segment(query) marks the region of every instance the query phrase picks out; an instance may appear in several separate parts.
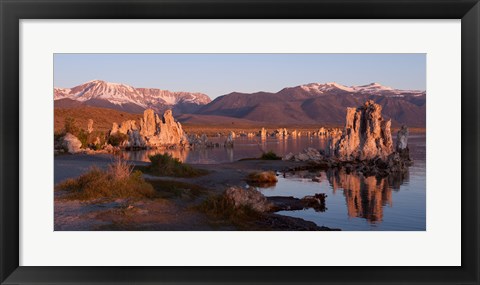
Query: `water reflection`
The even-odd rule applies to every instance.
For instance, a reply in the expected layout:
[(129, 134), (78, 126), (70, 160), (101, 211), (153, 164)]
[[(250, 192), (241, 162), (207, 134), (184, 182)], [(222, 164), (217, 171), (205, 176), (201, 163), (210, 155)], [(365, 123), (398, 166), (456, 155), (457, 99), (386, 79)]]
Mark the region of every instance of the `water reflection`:
[[(385, 178), (365, 177), (363, 175), (335, 170), (313, 173), (306, 171), (297, 171), (294, 176), (279, 176), (277, 185), (261, 185), (259, 189), (265, 196), (291, 196), (299, 198), (320, 193), (327, 193), (326, 205), (328, 209), (324, 212), (317, 212), (312, 209), (297, 211), (285, 211), (278, 214), (296, 217), (315, 222), (319, 226), (326, 226), (348, 230), (419, 230), (424, 231), (426, 227), (426, 163), (425, 136), (410, 136), (409, 145), (414, 164), (405, 176), (391, 175)], [(263, 151), (273, 150), (277, 155), (282, 156), (290, 152), (297, 153), (308, 147), (324, 149), (325, 145), (325, 139), (316, 137), (304, 137), (280, 139), (270, 138), (265, 139), (240, 137), (235, 140), (234, 148), (225, 148), (182, 150), (159, 150), (132, 152), (124, 153), (131, 159), (143, 161), (148, 161), (148, 155), (161, 152), (168, 152), (185, 162), (204, 164), (230, 162), (244, 158), (259, 157)], [(223, 143), (224, 138), (219, 138), (216, 142)]]
[[(260, 138), (237, 137), (234, 141), (234, 148), (228, 148), (221, 147), (211, 148), (185, 149), (168, 149), (129, 151), (122, 152), (123, 157), (130, 160), (143, 161), (149, 162), (148, 156), (157, 153), (169, 153), (183, 162), (195, 164), (212, 164), (236, 161), (243, 158), (259, 157), (263, 152), (274, 151), (278, 156), (283, 156), (291, 152), (298, 153), (309, 147), (313, 147), (319, 149), (325, 149), (325, 138), (311, 137), (298, 137), (294, 139), (290, 137), (284, 139), (278, 138), (267, 138), (263, 140)], [(209, 138), (210, 141), (222, 145), (226, 138), (220, 137)]]
[(178, 159), (183, 162), (185, 162), (188, 156), (189, 150), (187, 149), (152, 149), (150, 150), (128, 151), (121, 152), (121, 154), (122, 158), (135, 161), (140, 161), (149, 162), (149, 156), (157, 154), (161, 154), (168, 153), (173, 157)]
[(343, 191), (346, 201), (347, 213), (349, 217), (358, 217), (363, 218), (372, 223), (383, 221), (383, 210), (386, 205), (393, 207), (392, 195), (392, 191), (399, 191), (400, 187), (408, 178), (408, 174), (400, 174), (396, 175), (392, 174), (387, 177), (382, 178), (373, 176), (365, 177), (359, 173), (348, 173), (343, 170), (332, 169), (326, 172), (326, 174), (334, 193), (339, 190)]

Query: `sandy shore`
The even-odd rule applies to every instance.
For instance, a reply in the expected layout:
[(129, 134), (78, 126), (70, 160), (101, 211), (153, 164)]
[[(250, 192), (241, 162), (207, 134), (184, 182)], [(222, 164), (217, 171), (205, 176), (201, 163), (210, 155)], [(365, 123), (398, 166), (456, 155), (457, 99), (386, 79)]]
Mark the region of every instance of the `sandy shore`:
[[(328, 228), (318, 227), (313, 223), (297, 218), (288, 217), (272, 213), (263, 215), (258, 220), (246, 222), (241, 228), (224, 221), (214, 221), (196, 209), (206, 196), (223, 193), (229, 186), (247, 186), (245, 179), (246, 175), (254, 171), (267, 170), (273, 170), (281, 172), (290, 168), (304, 165), (304, 163), (298, 162), (275, 160), (244, 160), (230, 163), (214, 164), (195, 164), (194, 167), (207, 170), (208, 174), (200, 177), (188, 178), (163, 177), (144, 175), (146, 180), (163, 182), (168, 181), (181, 182), (187, 185), (196, 185), (209, 190), (204, 196), (198, 198), (186, 197), (176, 197), (137, 201), (126, 199), (118, 199), (114, 201), (92, 201), (84, 202), (61, 199), (64, 193), (55, 192), (55, 230), (179, 230), (183, 231), (208, 230), (329, 230)], [(54, 179), (56, 184), (68, 178), (76, 178), (92, 167), (106, 168), (113, 160), (113, 156), (101, 154), (97, 155), (62, 155), (54, 157)], [(145, 165), (145, 162), (129, 161), (135, 165)]]
[[(189, 178), (162, 177), (147, 175), (143, 175), (148, 179), (165, 179), (192, 183), (202, 185), (206, 187), (222, 191), (230, 186), (243, 186), (247, 185), (244, 179), (247, 174), (254, 171), (267, 170), (274, 170), (281, 171), (293, 167), (304, 166), (305, 162), (300, 162), (276, 160), (244, 160), (227, 163), (215, 164), (193, 164), (194, 168), (204, 169), (210, 172), (207, 175), (198, 177)], [(54, 158), (54, 182), (56, 184), (68, 178), (74, 178), (79, 176), (94, 166), (105, 169), (113, 160), (113, 156), (104, 154), (93, 155), (80, 154), (76, 155), (59, 155)], [(128, 161), (135, 165), (146, 165), (149, 163), (138, 161)]]

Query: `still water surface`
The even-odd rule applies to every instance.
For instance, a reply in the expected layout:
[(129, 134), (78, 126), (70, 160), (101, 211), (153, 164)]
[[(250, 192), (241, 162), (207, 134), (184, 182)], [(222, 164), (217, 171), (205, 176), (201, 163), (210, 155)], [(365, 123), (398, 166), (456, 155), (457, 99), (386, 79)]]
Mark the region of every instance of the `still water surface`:
[[(327, 193), (326, 212), (316, 212), (312, 209), (297, 211), (287, 211), (278, 213), (285, 215), (302, 218), (314, 222), (318, 225), (354, 231), (377, 230), (404, 231), (424, 231), (426, 227), (426, 166), (425, 135), (412, 135), (409, 139), (410, 152), (414, 162), (405, 176), (391, 176), (380, 179), (330, 170), (313, 174), (313, 176), (320, 176), (320, 182), (312, 182), (312, 174), (299, 172), (285, 177), (279, 176), (279, 181), (274, 187), (258, 188), (265, 196), (292, 196), (300, 198), (318, 193)], [(282, 156), (290, 152), (297, 153), (308, 147), (323, 149), (326, 143), (324, 139), (301, 137), (296, 139), (291, 138), (284, 140), (270, 139), (262, 143), (259, 139), (237, 138), (233, 149), (219, 148), (188, 150), (167, 150), (174, 156), (185, 162), (195, 164), (205, 164), (231, 162), (244, 158), (259, 157), (263, 151), (271, 150)], [(148, 161), (148, 156), (160, 151), (147, 151), (125, 152), (126, 158), (133, 160)], [(222, 144), (223, 140), (219, 138), (217, 142)]]
[(277, 155), (282, 156), (290, 152), (295, 153), (300, 152), (307, 147), (314, 147), (320, 149), (325, 148), (326, 141), (322, 138), (314, 137), (316, 138), (299, 137), (295, 139), (289, 138), (285, 140), (270, 138), (263, 142), (258, 138), (254, 138), (238, 137), (234, 143), (234, 148), (224, 148), (223, 145), (225, 138), (209, 138), (209, 140), (215, 143), (219, 143), (221, 147), (211, 148), (185, 149), (155, 150), (127, 151), (123, 153), (125, 158), (130, 160), (143, 161), (149, 162), (148, 156), (158, 153), (169, 153), (173, 156), (184, 162), (192, 164), (212, 164), (229, 162), (233, 162), (243, 158), (249, 158), (260, 157), (263, 151), (274, 151)]

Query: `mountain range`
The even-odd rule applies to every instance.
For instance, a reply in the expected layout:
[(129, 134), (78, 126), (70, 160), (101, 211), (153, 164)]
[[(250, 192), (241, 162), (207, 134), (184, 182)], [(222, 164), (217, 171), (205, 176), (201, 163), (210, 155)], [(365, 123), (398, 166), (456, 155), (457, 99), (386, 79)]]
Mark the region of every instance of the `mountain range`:
[(320, 124), (343, 125), (347, 107), (354, 107), (362, 105), (366, 100), (372, 100), (379, 104), (383, 107), (383, 115), (387, 118), (391, 119), (394, 126), (405, 124), (412, 127), (426, 127), (426, 92), (421, 90), (402, 90), (384, 86), (378, 83), (356, 86), (346, 86), (335, 82), (327, 83), (313, 83), (285, 88), (275, 93), (268, 92), (246, 93), (235, 92), (218, 97), (213, 101), (206, 95), (201, 93), (181, 92), (173, 92), (164, 90), (147, 88), (135, 88), (127, 85), (94, 80), (72, 88), (54, 88), (55, 107), (67, 108), (84, 105), (115, 109), (132, 113), (139, 113), (148, 108), (152, 108), (158, 112), (171, 108), (177, 116), (183, 114), (179, 119), (192, 124), (196, 119), (208, 124), (209, 118), (213, 118), (216, 122), (223, 117), (268, 124), (283, 124), (287, 125), (310, 124)]
[(151, 88), (136, 88), (128, 85), (117, 83), (112, 83), (100, 80), (95, 80), (70, 88), (54, 88), (54, 99), (57, 107), (70, 107), (78, 105), (83, 105), (107, 108), (133, 113), (140, 113), (149, 108), (153, 109), (159, 113), (167, 109), (174, 108), (180, 113), (188, 113), (196, 111), (202, 105), (208, 104), (211, 100), (207, 95), (201, 93), (187, 92), (173, 92), (166, 90)]

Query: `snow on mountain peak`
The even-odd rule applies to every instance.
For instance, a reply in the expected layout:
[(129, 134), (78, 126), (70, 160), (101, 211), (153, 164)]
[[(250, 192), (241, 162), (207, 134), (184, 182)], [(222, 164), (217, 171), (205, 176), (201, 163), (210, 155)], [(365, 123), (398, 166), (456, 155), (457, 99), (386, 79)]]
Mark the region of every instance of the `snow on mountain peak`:
[(311, 83), (298, 86), (303, 90), (313, 94), (320, 94), (327, 93), (335, 91), (343, 91), (351, 93), (358, 93), (376, 95), (383, 95), (402, 96), (405, 94), (417, 94), (423, 92), (418, 90), (405, 90), (395, 89), (391, 87), (382, 85), (382, 84), (375, 82), (366, 85), (350, 86), (343, 85), (336, 82), (329, 82), (325, 83)]
[(384, 86), (378, 83), (374, 82), (367, 85), (357, 86), (353, 87), (357, 90), (394, 90), (393, 88), (386, 86)]
[(66, 98), (83, 102), (94, 99), (98, 99), (105, 100), (117, 105), (121, 105), (131, 103), (146, 108), (159, 105), (174, 105), (181, 102), (186, 102), (194, 104), (201, 105), (209, 103), (212, 100), (206, 95), (201, 93), (179, 92), (173, 92), (165, 90), (150, 88), (135, 88), (129, 85), (118, 83), (114, 83), (96, 79), (71, 88), (54, 88), (54, 100)]
[(304, 90), (310, 92), (318, 93), (322, 93), (330, 91), (337, 89), (340, 89), (349, 92), (353, 92), (353, 89), (351, 88), (335, 82), (329, 82), (325, 83), (311, 83), (299, 86)]

